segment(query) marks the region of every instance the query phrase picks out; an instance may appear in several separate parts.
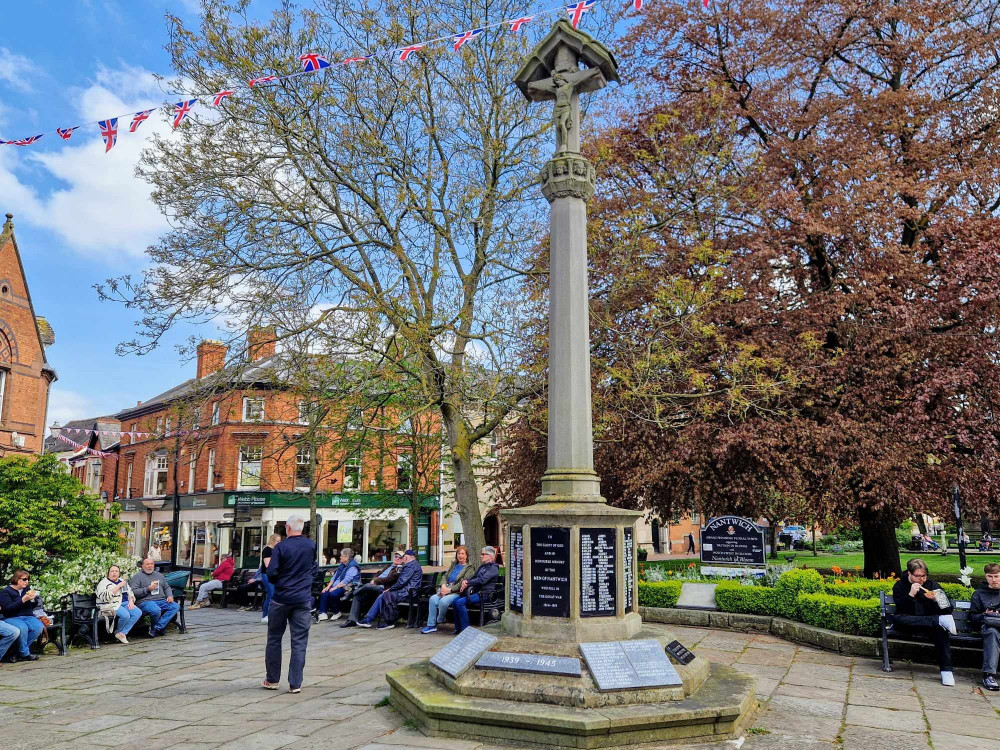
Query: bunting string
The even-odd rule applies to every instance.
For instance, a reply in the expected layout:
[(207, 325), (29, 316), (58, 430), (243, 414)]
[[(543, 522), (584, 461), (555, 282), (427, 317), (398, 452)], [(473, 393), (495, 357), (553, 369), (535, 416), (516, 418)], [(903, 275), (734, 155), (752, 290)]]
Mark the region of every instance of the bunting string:
[[(453, 52), (459, 53), (466, 44), (472, 42), (486, 30), (504, 27), (511, 33), (518, 33), (533, 21), (557, 13), (566, 13), (568, 21), (577, 29), (585, 14), (594, 9), (601, 0), (580, 0), (570, 5), (563, 4), (518, 17), (399, 47), (387, 48), (333, 62), (325, 55), (315, 52), (309, 52), (299, 56), (301, 70), (285, 75), (264, 75), (251, 79), (247, 83), (234, 85), (213, 93), (207, 93), (177, 102), (165, 102), (160, 105), (170, 113), (173, 129), (177, 129), (198, 103), (218, 109), (241, 88), (251, 91), (257, 86), (270, 86), (298, 76), (317, 73), (336, 66), (358, 64), (376, 57), (394, 57), (402, 64), (422, 50), (443, 43), (451, 45)], [(55, 132), (62, 140), (69, 141), (77, 130), (86, 125), (97, 125), (105, 145), (106, 154), (116, 145), (119, 133), (119, 120), (129, 122), (128, 133), (135, 133), (140, 125), (149, 118), (157, 107), (137, 112), (121, 114), (92, 122), (65, 128), (56, 128)], [(0, 145), (27, 147), (38, 142), (46, 133), (13, 140), (0, 140)], [(626, 5), (631, 5), (637, 12), (642, 10), (643, 0), (627, 0)], [(708, 9), (710, 0), (702, 0), (703, 7)], [(621, 0), (603, 0), (610, 3)]]

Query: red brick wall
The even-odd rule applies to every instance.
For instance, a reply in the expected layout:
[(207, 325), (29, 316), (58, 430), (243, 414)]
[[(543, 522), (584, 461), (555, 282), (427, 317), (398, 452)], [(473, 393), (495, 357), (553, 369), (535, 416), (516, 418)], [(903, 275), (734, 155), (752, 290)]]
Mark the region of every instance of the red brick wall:
[[(12, 230), (6, 225), (0, 235), (0, 366), (7, 371), (0, 424), (0, 456), (10, 453), (40, 453), (42, 449), (48, 395), (49, 375), (42, 372), (44, 357), (35, 322), (35, 316), (30, 304), (27, 285), (15, 247)], [(12, 432), (25, 438), (24, 448), (19, 448), (12, 445)]]

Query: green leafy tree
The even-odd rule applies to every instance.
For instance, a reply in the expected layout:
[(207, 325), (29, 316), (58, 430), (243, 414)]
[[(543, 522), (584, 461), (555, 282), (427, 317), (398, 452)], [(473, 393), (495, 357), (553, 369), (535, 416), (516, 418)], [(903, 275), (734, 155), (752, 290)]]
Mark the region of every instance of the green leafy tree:
[(119, 525), (116, 504), (110, 518), (105, 516), (105, 507), (95, 496), (84, 494), (84, 485), (67, 473), (54, 456), (46, 454), (36, 459), (18, 456), (0, 459), (0, 572), (5, 578), (14, 568), (24, 568), (36, 573), (42, 570), (55, 558), (71, 558), (98, 550), (117, 550), (119, 546)]

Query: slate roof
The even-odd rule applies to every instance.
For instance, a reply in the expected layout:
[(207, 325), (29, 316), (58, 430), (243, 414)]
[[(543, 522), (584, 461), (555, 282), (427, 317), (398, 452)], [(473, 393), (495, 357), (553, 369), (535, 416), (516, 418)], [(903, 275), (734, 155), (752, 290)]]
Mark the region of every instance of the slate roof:
[[(95, 430), (109, 432), (105, 435), (98, 435), (98, 450), (107, 450), (120, 442), (119, 432), (121, 428), (121, 422), (115, 416), (101, 416), (99, 417), (68, 421), (57, 429), (63, 430), (68, 428), (73, 429)], [(45, 452), (56, 452), (74, 450), (72, 445), (51, 435), (45, 442)], [(88, 443), (91, 436), (74, 433), (67, 433), (66, 436), (78, 443), (84, 444)], [(56, 447), (50, 448), (50, 444)]]

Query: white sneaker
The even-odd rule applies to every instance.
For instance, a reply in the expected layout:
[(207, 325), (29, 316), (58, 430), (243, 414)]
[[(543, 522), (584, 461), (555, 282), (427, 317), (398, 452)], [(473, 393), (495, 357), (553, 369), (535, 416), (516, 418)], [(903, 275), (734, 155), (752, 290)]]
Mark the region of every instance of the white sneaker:
[(330, 615), (329, 618), (331, 621), (335, 621), (341, 617), (341, 613), (335, 613), (337, 614)]
[(939, 615), (939, 625), (944, 629), (953, 635), (957, 634), (957, 629), (954, 617), (951, 614)]
[(365, 628), (371, 628), (373, 627), (372, 623), (363, 621), (359, 621), (357, 624), (358, 627)]
[(326, 620), (330, 619), (329, 615), (328, 615), (324, 613), (320, 613), (318, 617), (318, 622), (326, 621)]
[(953, 672), (949, 671), (941, 671), (941, 679), (942, 685), (947, 686), (955, 686), (955, 681), (954, 677)]

